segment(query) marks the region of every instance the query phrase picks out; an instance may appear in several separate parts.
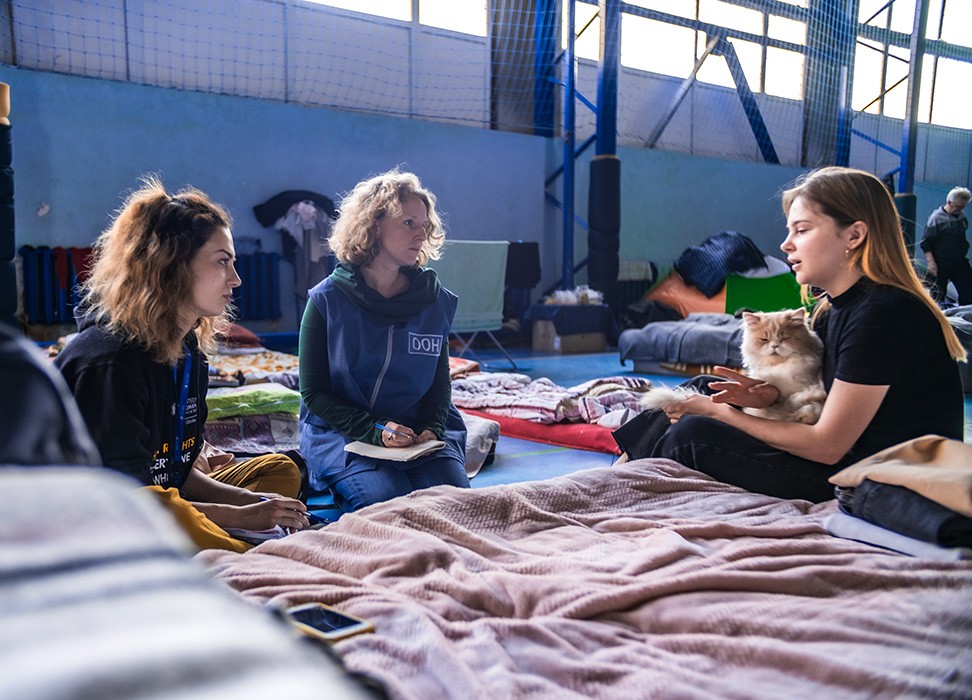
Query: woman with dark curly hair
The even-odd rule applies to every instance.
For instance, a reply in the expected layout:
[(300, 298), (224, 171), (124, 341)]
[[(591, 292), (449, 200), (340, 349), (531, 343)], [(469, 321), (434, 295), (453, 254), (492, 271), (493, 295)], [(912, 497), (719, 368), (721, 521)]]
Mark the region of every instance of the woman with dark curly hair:
[(288, 456), (272, 454), (233, 464), (231, 455), (213, 449), (203, 440), (208, 382), (207, 354), (215, 350), (217, 333), (227, 325), (233, 289), (241, 283), (234, 267), (235, 254), (229, 214), (200, 191), (189, 188), (170, 196), (155, 178), (147, 178), (141, 188), (132, 193), (94, 245), (94, 262), (84, 286), (79, 316), (79, 333), (54, 360), (70, 387), (105, 465), (129, 476), (159, 496), (199, 548), (220, 548), (243, 552), (251, 546), (230, 536), (224, 528), (259, 530), (281, 527), (299, 529), (308, 526), (305, 505), (297, 497), (302, 482), (298, 467)]
[[(445, 237), (433, 194), (424, 188), (415, 175), (394, 170), (361, 182), (344, 198), (329, 243), (339, 263), (331, 275), (311, 290), (300, 330), (301, 451), (308, 464), (311, 485), (319, 490), (330, 489), (342, 510), (351, 511), (419, 489), (439, 485), (470, 486), (465, 471), (465, 425), (452, 403), (447, 342), (458, 298), (440, 285), (434, 271), (422, 266), (438, 256)], [(444, 440), (445, 447), (410, 461), (372, 458), (344, 451), (347, 443), (358, 441), (395, 449), (432, 440)]]

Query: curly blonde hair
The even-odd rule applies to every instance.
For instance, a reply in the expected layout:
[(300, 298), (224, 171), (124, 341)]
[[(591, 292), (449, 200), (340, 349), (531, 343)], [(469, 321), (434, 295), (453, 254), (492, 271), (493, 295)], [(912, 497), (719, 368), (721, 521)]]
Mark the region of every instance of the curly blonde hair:
[(436, 208), (436, 197), (423, 187), (418, 177), (411, 172), (401, 172), (397, 168), (361, 182), (341, 200), (339, 215), (328, 241), (330, 248), (339, 261), (359, 266), (368, 265), (379, 253), (378, 222), (386, 216), (399, 216), (402, 211), (402, 204), (411, 196), (418, 197), (425, 205), (427, 211), (426, 234), (416, 265), (423, 266), (430, 260), (439, 260), (441, 248), (445, 240), (445, 229)]
[[(150, 176), (142, 180), (143, 185), (128, 196), (108, 227), (95, 242), (90, 274), (82, 286), (81, 310), (110, 331), (145, 348), (156, 361), (174, 365), (183, 354), (183, 335), (180, 326), (180, 309), (193, 292), (193, 277), (189, 265), (197, 252), (218, 229), (231, 227), (232, 219), (226, 210), (196, 188), (186, 188), (170, 196), (156, 177)], [(215, 351), (217, 334), (225, 329), (229, 319), (229, 310), (219, 316), (201, 318), (194, 330), (201, 349), (210, 355)]]
[[(951, 356), (958, 361), (966, 360), (966, 352), (950, 323), (918, 278), (907, 252), (898, 213), (893, 200), (885, 185), (875, 176), (865, 171), (845, 167), (829, 166), (812, 171), (800, 177), (793, 186), (782, 193), (783, 213), (788, 216), (791, 205), (797, 197), (802, 197), (814, 204), (821, 213), (835, 220), (840, 227), (846, 227), (860, 220), (866, 225), (868, 233), (862, 245), (850, 251), (849, 262), (871, 280), (880, 284), (893, 286), (912, 294), (924, 303), (938, 320)], [(814, 320), (831, 306), (824, 297), (817, 302), (813, 314)], [(808, 300), (810, 289), (804, 287), (804, 298)]]

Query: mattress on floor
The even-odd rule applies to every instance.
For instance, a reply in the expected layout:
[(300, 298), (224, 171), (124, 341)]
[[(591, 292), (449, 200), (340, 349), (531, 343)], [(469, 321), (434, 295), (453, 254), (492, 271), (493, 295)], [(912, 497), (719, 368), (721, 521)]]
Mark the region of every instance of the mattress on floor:
[[(661, 372), (662, 363), (681, 363), (687, 365), (722, 365), (730, 367), (741, 367), (742, 321), (729, 314), (696, 313), (678, 321), (663, 321), (650, 323), (640, 329), (628, 329), (621, 333), (618, 343), (621, 362), (632, 360), (637, 371), (650, 372)], [(639, 362), (643, 368), (639, 370)], [(643, 369), (650, 365), (651, 369)]]

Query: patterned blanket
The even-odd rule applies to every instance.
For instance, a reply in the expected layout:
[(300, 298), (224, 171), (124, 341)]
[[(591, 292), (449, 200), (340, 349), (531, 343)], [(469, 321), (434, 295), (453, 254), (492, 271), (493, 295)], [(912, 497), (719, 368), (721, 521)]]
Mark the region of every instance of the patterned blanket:
[[(226, 376), (241, 374), (248, 383), (267, 381), (275, 382), (295, 390), (299, 389), (299, 359), (297, 355), (257, 347), (255, 348), (239, 349), (231, 353), (224, 352), (218, 353), (211, 359), (210, 366), (213, 373)], [(450, 357), (450, 376), (457, 377), (479, 371), (480, 367), (478, 362), (464, 358)]]
[(260, 348), (256, 348), (236, 354), (216, 354), (210, 361), (210, 369), (230, 376), (239, 372), (245, 377), (247, 382), (262, 381), (273, 381), (295, 390), (299, 387), (298, 368), (299, 362), (298, 355)]
[(972, 698), (972, 562), (946, 562), (917, 559), (829, 535), (820, 522), (835, 510), (834, 500), (817, 506), (748, 493), (665, 460), (641, 460), (623, 465), (585, 470), (556, 479), (466, 490), (440, 486), (367, 508), (324, 528), (265, 543), (244, 554), (208, 551), (196, 557), (212, 574), (252, 599), (283, 605), (320, 601), (373, 621), (376, 630), (335, 644), (349, 669), (377, 677), (395, 699), (580, 698)]
[(595, 379), (567, 389), (546, 378), (532, 379), (526, 375), (514, 373), (479, 373), (453, 381), (453, 401), (457, 407), (482, 411), (495, 415), (524, 419), (540, 423), (576, 422), (597, 423), (610, 413), (626, 409), (639, 412), (638, 401), (652, 386), (651, 381), (639, 377), (619, 376)]

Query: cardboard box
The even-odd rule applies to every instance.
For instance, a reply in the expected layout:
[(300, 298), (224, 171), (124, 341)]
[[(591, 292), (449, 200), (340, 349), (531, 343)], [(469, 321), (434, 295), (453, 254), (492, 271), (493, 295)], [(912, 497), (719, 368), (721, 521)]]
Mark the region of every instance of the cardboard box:
[(532, 344), (533, 350), (568, 354), (575, 353), (596, 353), (606, 351), (607, 345), (606, 333), (602, 332), (594, 332), (574, 334), (561, 336), (556, 333), (554, 322), (550, 320), (538, 320), (533, 322), (532, 337)]

